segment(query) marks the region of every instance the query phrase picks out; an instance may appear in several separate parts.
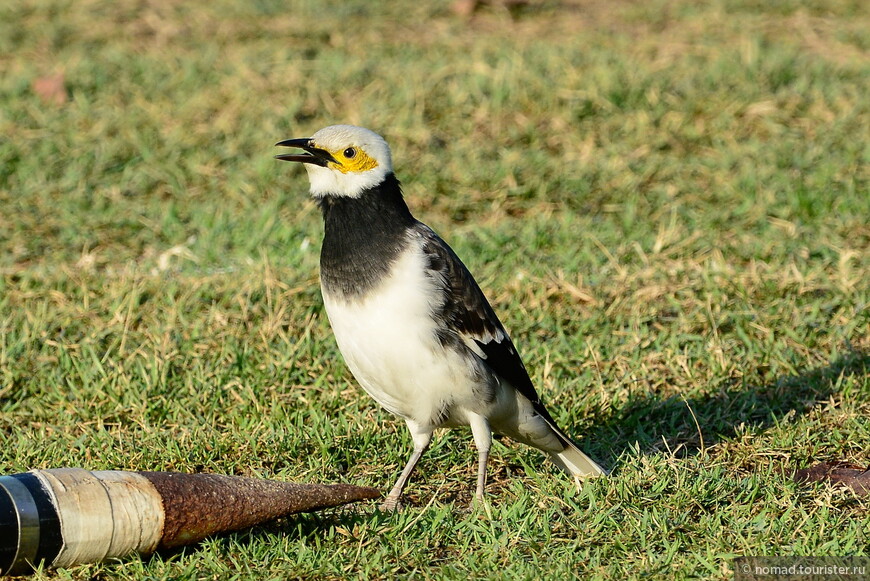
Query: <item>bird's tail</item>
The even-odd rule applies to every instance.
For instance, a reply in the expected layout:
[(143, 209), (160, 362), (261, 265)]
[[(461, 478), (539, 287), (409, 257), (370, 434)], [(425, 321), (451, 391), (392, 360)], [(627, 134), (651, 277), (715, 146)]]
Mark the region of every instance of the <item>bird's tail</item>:
[(576, 479), (605, 476), (609, 473), (582, 451), (578, 447), (565, 432), (561, 430), (544, 407), (539, 402), (535, 407), (535, 411), (548, 425), (557, 437), (565, 446), (563, 450), (557, 452), (550, 449), (546, 450), (554, 463)]
[(588, 478), (608, 475), (607, 472), (569, 440), (567, 440), (567, 445), (563, 451), (557, 453), (553, 451), (549, 453), (552, 460), (556, 464), (570, 475), (576, 478)]

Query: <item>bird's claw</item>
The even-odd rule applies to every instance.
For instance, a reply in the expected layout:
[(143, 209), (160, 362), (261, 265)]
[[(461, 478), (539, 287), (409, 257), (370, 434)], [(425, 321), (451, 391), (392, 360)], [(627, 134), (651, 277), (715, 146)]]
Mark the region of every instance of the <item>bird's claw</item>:
[(400, 510), (401, 506), (399, 497), (388, 496), (383, 503), (379, 504), (379, 509), (384, 512), (395, 512)]

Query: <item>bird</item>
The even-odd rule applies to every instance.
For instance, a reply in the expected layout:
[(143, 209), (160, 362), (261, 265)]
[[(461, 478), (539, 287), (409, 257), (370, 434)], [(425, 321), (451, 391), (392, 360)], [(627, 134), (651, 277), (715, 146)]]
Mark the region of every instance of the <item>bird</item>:
[(274, 156), (278, 160), (301, 163), (307, 171), (311, 195), (322, 213), (324, 232), (320, 258), (320, 281), (324, 307), (340, 352), (357, 382), (384, 409), (405, 421), (413, 443), (413, 453), (381, 506), (384, 510), (396, 510), (411, 475), (429, 445), (437, 428), (469, 426), (478, 454), (475, 502), (484, 500), (487, 464), (494, 432), (544, 451), (560, 468), (577, 479), (606, 475), (606, 471), (584, 453), (558, 425), (545, 407), (511, 339), (472, 274), (449, 245), (429, 227), (412, 216), (393, 168), (392, 155), (387, 143), (377, 132), (351, 125), (332, 125), (316, 131), (311, 137), (282, 140), (275, 145), (301, 150)]

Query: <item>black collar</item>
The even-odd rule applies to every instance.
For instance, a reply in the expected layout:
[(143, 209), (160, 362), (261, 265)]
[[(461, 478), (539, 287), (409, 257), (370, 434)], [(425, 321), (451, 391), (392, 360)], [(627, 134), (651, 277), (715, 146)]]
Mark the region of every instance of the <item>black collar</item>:
[(324, 217), (325, 232), (320, 261), (322, 285), (327, 293), (340, 295), (348, 299), (359, 298), (378, 284), (390, 271), (391, 267), (408, 243), (407, 231), (416, 223), (403, 198), (399, 181), (391, 172), (381, 183), (362, 192), (358, 197), (324, 196), (317, 200)]

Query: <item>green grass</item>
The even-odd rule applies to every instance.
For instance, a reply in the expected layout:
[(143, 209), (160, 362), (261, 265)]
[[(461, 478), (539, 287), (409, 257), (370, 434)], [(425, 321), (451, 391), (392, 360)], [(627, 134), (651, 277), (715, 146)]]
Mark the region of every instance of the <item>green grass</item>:
[[(518, 345), (553, 415), (614, 473), (577, 491), (534, 450), (497, 443), (491, 460), (490, 513), (466, 510), (472, 496), (475, 456), (467, 431), (439, 434), (409, 488), (409, 508), (396, 515), (380, 514), (372, 505), (294, 517), (167, 554), (40, 573), (37, 578), (99, 579), (312, 578), (731, 578), (731, 561), (741, 555), (867, 555), (868, 501), (840, 489), (793, 484), (789, 472), (815, 462), (840, 460), (867, 465), (870, 446), (870, 139), (870, 15), (862, 2), (533, 2), (511, 10), (496, 2), (464, 20), (446, 3), (281, 1), (184, 3), (30, 0), (0, 5), (0, 454), (0, 473), (69, 465), (100, 469), (205, 471), (315, 482), (350, 482), (388, 489), (411, 450), (405, 428), (364, 396), (342, 362), (325, 319), (316, 279), (321, 224), (302, 171), (273, 160), (275, 142), (339, 122), (362, 124), (386, 135), (413, 211), (445, 236), (475, 273)], [(36, 78), (63, 73), (68, 102), (46, 103), (32, 89)]]

